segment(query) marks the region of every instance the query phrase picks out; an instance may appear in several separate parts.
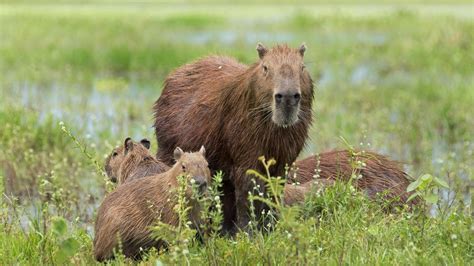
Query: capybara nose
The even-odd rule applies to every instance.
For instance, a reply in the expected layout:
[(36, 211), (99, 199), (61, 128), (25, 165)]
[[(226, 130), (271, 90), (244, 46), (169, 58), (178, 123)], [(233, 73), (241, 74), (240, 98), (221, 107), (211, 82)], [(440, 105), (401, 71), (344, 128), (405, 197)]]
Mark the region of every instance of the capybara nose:
[(276, 103), (279, 104), (281, 103), (283, 99), (283, 95), (279, 93), (277, 93), (276, 95), (275, 93), (275, 97), (274, 95)]
[(295, 93), (289, 92), (287, 93), (276, 93), (274, 96), (276, 104), (282, 104), (282, 103), (289, 106), (293, 106), (298, 104), (301, 98), (301, 94), (299, 92)]
[(293, 96), (294, 104), (295, 104), (299, 103), (301, 96), (301, 94), (299, 93), (295, 93)]
[(207, 188), (207, 181), (204, 180), (206, 179), (199, 177), (198, 176), (195, 180), (197, 181), (195, 182), (197, 186), (200, 193), (204, 192)]

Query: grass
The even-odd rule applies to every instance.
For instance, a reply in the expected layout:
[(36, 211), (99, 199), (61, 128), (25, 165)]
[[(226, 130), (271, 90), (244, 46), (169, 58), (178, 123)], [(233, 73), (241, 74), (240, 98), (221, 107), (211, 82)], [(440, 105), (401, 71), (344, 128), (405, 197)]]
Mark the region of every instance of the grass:
[[(246, 3), (230, 8), (226, 5), (187, 7), (156, 3), (112, 5), (98, 0), (79, 7), (66, 1), (62, 4), (34, 5), (5, 1), (0, 6), (0, 173), (3, 195), (0, 202), (0, 264), (93, 264), (92, 247), (93, 224), (97, 208), (109, 186), (84, 151), (100, 164), (108, 152), (127, 136), (153, 138), (151, 106), (159, 95), (162, 82), (168, 73), (182, 64), (212, 53), (227, 54), (249, 64), (257, 59), (255, 45), (259, 40), (269, 46), (278, 42), (287, 42), (295, 47), (304, 41), (309, 46), (305, 59), (316, 84), (315, 119), (308, 145), (302, 155), (338, 148), (345, 148), (342, 137), (358, 148), (376, 151), (406, 163), (406, 170), (414, 177), (429, 173), (448, 182), (450, 189), (441, 189), (441, 201), (428, 209), (385, 214), (379, 204), (369, 201), (342, 183), (320, 195), (313, 194), (300, 209), (282, 209), (286, 215), (271, 233), (238, 234), (234, 239), (215, 236), (206, 240), (205, 244), (191, 241), (176, 252), (162, 253), (152, 252), (142, 263), (197, 264), (286, 264), (473, 264), (472, 192), (474, 159), (474, 115), (472, 109), (474, 98), (474, 28), (471, 3), (451, 2), (447, 5), (425, 8), (414, 5), (361, 5), (292, 7), (250, 5)], [(61, 120), (77, 138), (84, 149), (79, 149), (72, 139), (62, 131)], [(120, 258), (111, 264), (132, 264), (128, 259)]]

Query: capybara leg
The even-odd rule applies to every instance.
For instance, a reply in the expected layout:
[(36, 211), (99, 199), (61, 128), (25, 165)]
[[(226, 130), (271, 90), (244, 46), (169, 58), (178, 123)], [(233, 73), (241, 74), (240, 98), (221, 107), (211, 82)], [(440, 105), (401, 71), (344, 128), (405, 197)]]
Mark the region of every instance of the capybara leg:
[(222, 230), (224, 234), (228, 234), (233, 235), (235, 231), (236, 221), (236, 209), (235, 188), (230, 180), (224, 180), (222, 190), (223, 194), (221, 198), (223, 208), (224, 222)]
[(245, 174), (246, 170), (242, 170), (238, 168), (233, 170), (232, 178), (233, 184), (235, 188), (236, 212), (237, 217), (236, 222), (238, 229), (245, 230), (250, 220), (249, 205), (248, 196), (251, 191), (252, 183), (250, 177)]
[[(260, 196), (265, 195), (265, 185), (263, 181), (259, 180), (255, 180), (257, 185), (254, 189), (255, 184), (256, 183), (252, 182), (250, 177), (244, 174), (244, 176), (240, 178), (236, 178), (234, 182), (236, 199), (237, 221), (237, 225), (239, 229), (245, 230), (249, 224), (251, 215), (249, 206), (249, 191), (253, 194), (257, 192)], [(260, 201), (254, 199), (253, 204), (255, 208), (255, 215), (258, 223), (262, 222), (261, 217), (262, 210), (268, 208)]]
[(238, 229), (245, 230), (249, 224), (250, 219), (249, 206), (248, 195), (247, 191), (237, 191), (236, 189), (236, 203), (237, 225)]
[(104, 241), (97, 241), (98, 244), (95, 244), (94, 249), (94, 255), (97, 261), (103, 261), (114, 258), (113, 257), (113, 249), (116, 245), (117, 241), (116, 242), (114, 237), (109, 237), (109, 239), (104, 239)]

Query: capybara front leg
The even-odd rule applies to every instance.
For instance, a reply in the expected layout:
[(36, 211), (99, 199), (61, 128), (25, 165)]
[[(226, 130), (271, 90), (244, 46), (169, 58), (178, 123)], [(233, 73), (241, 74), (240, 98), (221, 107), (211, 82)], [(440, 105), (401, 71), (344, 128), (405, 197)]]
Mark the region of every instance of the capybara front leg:
[(223, 193), (221, 198), (223, 209), (223, 215), (224, 220), (222, 230), (224, 234), (232, 235), (235, 233), (236, 221), (236, 207), (235, 188), (230, 180), (223, 180), (222, 194)]
[(246, 230), (249, 224), (250, 218), (249, 202), (248, 197), (248, 189), (247, 191), (241, 190), (236, 190), (236, 201), (237, 221), (237, 225), (238, 229), (245, 230)]

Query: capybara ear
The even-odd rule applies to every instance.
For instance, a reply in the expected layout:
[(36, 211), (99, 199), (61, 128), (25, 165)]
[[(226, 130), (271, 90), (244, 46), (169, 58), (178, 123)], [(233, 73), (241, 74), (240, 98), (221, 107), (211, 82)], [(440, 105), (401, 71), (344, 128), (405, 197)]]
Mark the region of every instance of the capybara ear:
[(125, 154), (126, 154), (133, 149), (133, 142), (131, 138), (129, 137), (127, 137), (124, 142), (124, 148), (125, 148), (124, 150)]
[(303, 57), (306, 50), (306, 45), (307, 44), (303, 43), (302, 44), (299, 48), (298, 50), (299, 54)]
[(200, 150), (199, 151), (204, 157), (205, 155), (206, 150), (205, 150), (204, 146), (201, 146)]
[(149, 140), (145, 138), (146, 139), (142, 139), (140, 142), (146, 149), (150, 149), (151, 145), (151, 144)]
[(256, 51), (257, 49), (260, 60), (261, 59), (263, 59), (263, 58), (268, 51), (268, 50), (263, 44), (259, 42), (257, 45)]
[(177, 162), (181, 157), (183, 153), (184, 153), (182, 149), (178, 147), (176, 147), (176, 149), (174, 151), (174, 158)]

